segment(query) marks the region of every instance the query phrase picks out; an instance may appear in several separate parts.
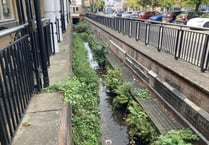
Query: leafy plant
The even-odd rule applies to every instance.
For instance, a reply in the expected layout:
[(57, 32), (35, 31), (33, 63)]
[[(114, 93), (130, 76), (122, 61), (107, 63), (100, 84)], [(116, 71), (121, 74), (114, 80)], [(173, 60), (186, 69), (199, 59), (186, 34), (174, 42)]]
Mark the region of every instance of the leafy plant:
[(117, 96), (113, 98), (113, 104), (112, 102), (113, 108), (114, 109), (126, 108), (126, 107), (128, 103), (131, 98), (130, 89), (130, 84), (126, 83), (121, 84), (123, 85), (118, 86), (116, 90), (115, 91), (117, 95)]
[(81, 39), (85, 42), (89, 41), (88, 40), (89, 34), (85, 32), (83, 32), (79, 34)]
[(104, 69), (106, 64), (105, 62), (106, 62), (105, 54), (104, 53), (107, 46), (106, 44), (99, 41), (100, 42), (96, 42), (95, 37), (94, 39), (92, 35), (91, 34), (88, 38), (88, 41), (91, 48), (93, 52), (94, 56), (94, 57), (97, 61), (100, 67)]
[(90, 33), (90, 29), (88, 28), (91, 26), (87, 25), (89, 24), (83, 21), (79, 22), (75, 27), (75, 32), (80, 33), (84, 32), (89, 33)]
[(122, 79), (122, 75), (119, 69), (117, 68), (112, 68), (114, 69), (107, 68), (107, 73), (105, 79), (105, 83), (107, 88), (114, 93), (116, 93), (116, 88), (117, 90), (118, 86), (122, 85), (123, 81)]
[(150, 96), (149, 92), (147, 90), (143, 89), (138, 89), (138, 88), (134, 90), (134, 95), (139, 98), (144, 99), (142, 100), (149, 98)]
[(166, 135), (161, 135), (159, 136), (157, 141), (155, 141), (154, 145), (192, 145), (191, 143), (195, 141), (198, 141), (199, 139), (197, 135), (195, 135), (191, 129), (183, 129), (181, 130), (173, 130), (169, 131)]
[(135, 141), (135, 138), (141, 139), (145, 144), (150, 144), (156, 137), (158, 133), (157, 134), (157, 130), (154, 126), (149, 120), (148, 116), (144, 113), (142, 109), (139, 105), (139, 104), (132, 100), (128, 105), (129, 114), (128, 115), (126, 119), (126, 122), (129, 127), (129, 135), (131, 139), (129, 139), (133, 142), (134, 139)]

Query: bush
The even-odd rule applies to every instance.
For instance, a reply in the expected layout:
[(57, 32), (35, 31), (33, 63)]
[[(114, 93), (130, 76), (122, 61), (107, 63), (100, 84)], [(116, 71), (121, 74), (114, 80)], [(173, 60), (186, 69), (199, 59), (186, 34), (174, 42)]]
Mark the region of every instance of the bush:
[(121, 109), (126, 108), (128, 103), (131, 98), (130, 88), (130, 84), (126, 83), (121, 84), (123, 85), (118, 86), (116, 90), (115, 91), (117, 95), (113, 100), (113, 104), (111, 105), (113, 105), (113, 109)]
[(133, 100), (129, 102), (128, 107), (128, 111), (129, 111), (128, 115), (126, 119), (126, 122), (129, 127), (129, 134), (131, 142), (134, 142), (134, 140), (139, 140), (139, 139), (145, 144), (149, 144), (153, 142), (153, 141), (156, 137), (158, 133), (156, 128), (154, 126), (150, 121), (147, 115), (143, 111), (140, 105)]
[(89, 41), (88, 40), (89, 34), (85, 32), (83, 32), (79, 34), (81, 39), (85, 42)]
[(193, 133), (191, 129), (185, 129), (183, 130), (173, 130), (169, 131), (166, 135), (161, 135), (159, 136), (157, 141), (153, 144), (156, 145), (192, 145), (191, 143), (195, 141), (198, 141), (199, 140), (198, 136)]
[(117, 90), (118, 86), (122, 85), (123, 82), (122, 77), (120, 70), (116, 68), (114, 69), (107, 68), (107, 73), (105, 78), (105, 82), (106, 86), (112, 93), (116, 93), (116, 88)]
[(90, 27), (88, 24), (82, 21), (76, 25), (75, 28), (75, 32), (80, 33), (84, 32), (89, 33), (90, 33), (89, 27)]

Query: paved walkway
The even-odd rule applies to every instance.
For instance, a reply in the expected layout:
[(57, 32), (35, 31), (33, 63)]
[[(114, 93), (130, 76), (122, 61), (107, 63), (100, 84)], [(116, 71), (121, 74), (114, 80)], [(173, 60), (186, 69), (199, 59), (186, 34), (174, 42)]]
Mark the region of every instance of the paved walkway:
[[(59, 134), (61, 118), (62, 113), (63, 109), (63, 104), (62, 95), (58, 93), (50, 93), (42, 92), (39, 94), (35, 94), (30, 101), (29, 105), (22, 121), (17, 131), (13, 140), (12, 145), (58, 145), (59, 141)], [(48, 71), (49, 75), (50, 85), (51, 85), (57, 82), (64, 81), (66, 75), (71, 69), (69, 64), (70, 56), (69, 54), (70, 28), (68, 28), (68, 32), (64, 33), (63, 40), (59, 45), (60, 52), (50, 57), (51, 64)]]

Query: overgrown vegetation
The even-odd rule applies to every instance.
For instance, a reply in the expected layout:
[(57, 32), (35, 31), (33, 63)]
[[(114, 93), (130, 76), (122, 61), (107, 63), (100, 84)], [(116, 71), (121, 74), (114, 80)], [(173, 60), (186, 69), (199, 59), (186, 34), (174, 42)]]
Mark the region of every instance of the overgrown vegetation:
[[(130, 91), (130, 83), (124, 82), (122, 79), (122, 75), (120, 69), (116, 68), (108, 68), (107, 73), (105, 78), (106, 86), (115, 94), (113, 97), (113, 101), (112, 106), (113, 104), (113, 109), (121, 109), (126, 110), (127, 114), (127, 117), (125, 121), (129, 129), (130, 143), (131, 145), (135, 145), (137, 141), (138, 142), (142, 142), (144, 144), (151, 144), (157, 136), (158, 133), (157, 130), (151, 122), (148, 117), (143, 111), (141, 107), (139, 105), (132, 97), (132, 95)], [(137, 90), (136, 93), (140, 98), (147, 98), (147, 94), (149, 94), (142, 90)]]
[(134, 94), (132, 94), (136, 97), (144, 100), (151, 97), (151, 96), (147, 90), (145, 89), (138, 89), (138, 88), (134, 90)]
[[(193, 142), (198, 140), (198, 137), (190, 129), (180, 130), (172, 130), (165, 135), (160, 135), (159, 137), (159, 134), (153, 123), (152, 123), (147, 115), (143, 110), (140, 105), (136, 102), (132, 95), (130, 91), (130, 87), (129, 83), (125, 82), (124, 83), (122, 79), (122, 75), (119, 68), (108, 68), (107, 73), (105, 78), (106, 86), (114, 93), (113, 98), (113, 109), (120, 109), (127, 110), (127, 116), (125, 121), (129, 129), (130, 143), (131, 145), (140, 144), (162, 145), (190, 145), (192, 141)], [(134, 92), (134, 97), (145, 100), (151, 96), (147, 90), (143, 89), (136, 89)]]
[[(83, 41), (88, 41), (95, 55), (94, 57), (100, 62), (100, 66), (104, 68), (106, 67), (104, 52), (106, 45), (96, 42), (92, 35), (91, 36), (92, 32), (88, 28), (90, 27), (84, 22), (78, 24), (75, 29), (77, 34), (73, 36), (73, 63), (72, 61), (73, 72), (72, 76), (67, 76), (64, 84), (56, 84), (48, 88), (48, 90), (56, 90), (64, 94), (64, 101), (71, 103), (72, 107), (72, 128), (73, 132), (72, 135), (74, 145), (101, 145), (101, 130), (99, 113), (98, 108), (99, 99), (98, 94), (98, 77), (95, 71), (91, 68), (87, 59), (87, 52), (84, 46)], [(149, 119), (147, 115), (143, 110), (139, 104), (131, 97), (133, 97), (130, 91), (130, 84), (123, 81), (122, 76), (120, 69), (116, 68), (107, 67), (107, 73), (105, 77), (105, 83), (107, 88), (112, 92), (113, 96), (113, 109), (126, 109), (127, 115), (125, 121), (129, 129), (130, 143), (132, 145), (139, 143), (155, 145), (190, 145), (194, 141), (198, 140), (198, 137), (189, 129), (185, 130), (171, 131), (168, 134), (159, 136), (159, 134), (157, 130)], [(140, 89), (136, 89), (134, 96), (142, 99), (146, 99), (151, 97), (147, 90)]]
[(83, 22), (80, 22), (77, 26), (76, 24), (75, 31), (82, 39), (84, 41), (89, 43), (89, 47), (90, 46), (94, 56), (94, 58), (98, 63), (101, 68), (105, 68), (106, 63), (105, 62), (105, 57), (104, 53), (107, 46), (104, 42), (98, 41), (94, 37), (92, 34), (92, 32), (89, 28), (91, 27), (88, 24), (82, 21)]
[(67, 77), (64, 84), (55, 84), (48, 89), (53, 90), (57, 90), (63, 93), (64, 97), (64, 101), (71, 103), (72, 107), (72, 137), (74, 145), (101, 145), (101, 129), (99, 113), (98, 108), (99, 99), (98, 94), (98, 78), (96, 73), (90, 66), (87, 60), (87, 53), (82, 40), (80, 39), (79, 35), (73, 35), (73, 65), (72, 63), (73, 70), (73, 75)]
[(198, 141), (200, 139), (197, 137), (198, 136), (194, 134), (191, 129), (187, 129), (183, 130), (173, 130), (169, 131), (166, 135), (160, 135), (154, 145), (192, 145), (192, 142)]
[(122, 76), (120, 70), (118, 68), (114, 69), (112, 69), (108, 67), (107, 70), (106, 79), (105, 77), (105, 82), (107, 89), (109, 89), (112, 93), (116, 93), (116, 89), (119, 88), (117, 87), (123, 84)]

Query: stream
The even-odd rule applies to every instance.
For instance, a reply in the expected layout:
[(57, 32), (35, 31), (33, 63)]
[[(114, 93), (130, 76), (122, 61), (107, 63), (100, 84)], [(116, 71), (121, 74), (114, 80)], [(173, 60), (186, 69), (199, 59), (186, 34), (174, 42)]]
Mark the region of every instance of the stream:
[[(123, 118), (123, 114), (112, 110), (111, 101), (111, 96), (108, 96), (107, 92), (106, 94), (106, 90), (102, 76), (100, 76), (99, 94), (100, 98), (100, 102), (99, 107), (101, 120), (102, 134), (102, 145), (128, 145), (129, 143), (129, 137), (127, 132), (128, 130), (127, 126), (124, 123)], [(99, 66), (97, 62), (93, 59), (93, 55), (91, 49), (88, 44), (87, 42), (85, 43), (84, 43), (86, 50), (87, 48), (88, 54), (88, 59), (91, 66), (93, 68), (96, 70), (99, 69)]]

